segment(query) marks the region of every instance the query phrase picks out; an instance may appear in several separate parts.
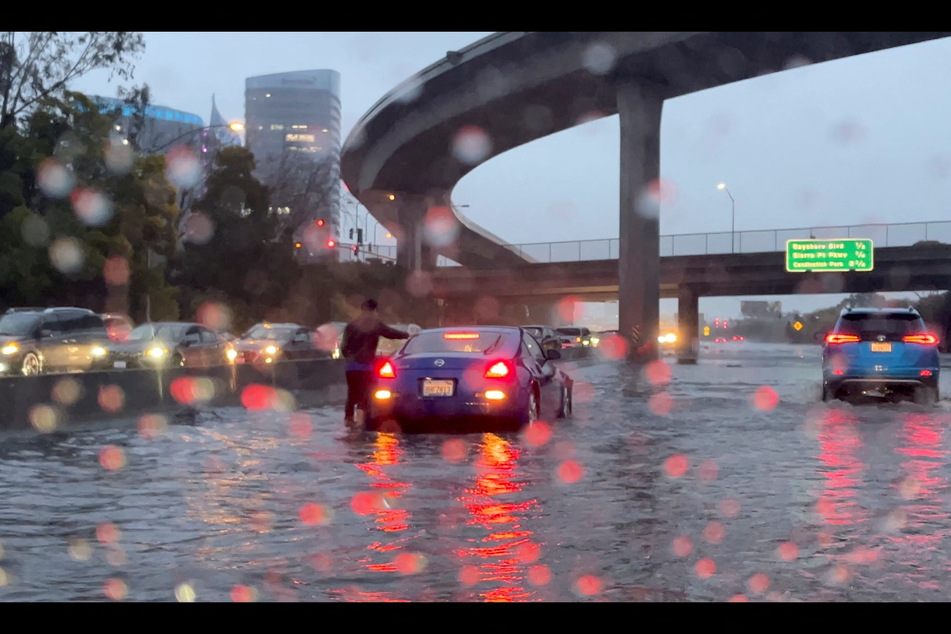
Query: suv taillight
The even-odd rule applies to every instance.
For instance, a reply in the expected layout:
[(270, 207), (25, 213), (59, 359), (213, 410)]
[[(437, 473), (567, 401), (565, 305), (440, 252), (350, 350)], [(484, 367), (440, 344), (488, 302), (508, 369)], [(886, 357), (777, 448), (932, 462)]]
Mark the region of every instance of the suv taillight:
[(859, 342), (860, 338), (858, 335), (850, 334), (831, 333), (826, 336), (825, 341), (828, 344), (838, 344), (854, 342)]
[(928, 345), (932, 345), (937, 344), (938, 340), (935, 335), (926, 333), (922, 334), (907, 335), (903, 337), (902, 341), (908, 343), (914, 343)]

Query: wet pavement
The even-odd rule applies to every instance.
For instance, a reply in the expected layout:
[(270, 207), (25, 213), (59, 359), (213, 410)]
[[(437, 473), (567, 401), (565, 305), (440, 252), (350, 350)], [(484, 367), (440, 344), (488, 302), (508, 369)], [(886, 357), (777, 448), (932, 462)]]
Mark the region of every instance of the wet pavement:
[(523, 434), (407, 437), (383, 434), (345, 436), (339, 405), (252, 411), (237, 407), (203, 411), (188, 424), (154, 415), (49, 434), (31, 432), (0, 434), (0, 601), (275, 601), (943, 601), (948, 594), (951, 535), (948, 438), (951, 401), (927, 408), (910, 403), (854, 405), (819, 401), (819, 347), (738, 343), (704, 350), (698, 365), (677, 365), (667, 358), (640, 371), (615, 362), (566, 363), (576, 380), (574, 417), (541, 424)]

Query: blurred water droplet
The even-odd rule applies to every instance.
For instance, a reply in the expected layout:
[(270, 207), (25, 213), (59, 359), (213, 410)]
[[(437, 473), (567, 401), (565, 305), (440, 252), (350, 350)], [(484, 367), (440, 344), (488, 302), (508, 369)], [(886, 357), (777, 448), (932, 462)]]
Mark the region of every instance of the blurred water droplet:
[(33, 247), (43, 247), (49, 245), (50, 231), (49, 226), (45, 219), (36, 214), (29, 214), (21, 226), (21, 232), (24, 242)]
[(475, 165), (482, 162), (490, 154), (492, 147), (492, 142), (488, 135), (480, 128), (476, 126), (464, 126), (456, 135), (453, 142), (453, 155), (462, 162), (471, 165)]
[(134, 159), (134, 153), (130, 144), (124, 139), (111, 139), (106, 147), (104, 159), (107, 169), (115, 175), (122, 175), (131, 171)]
[(192, 149), (186, 146), (178, 146), (171, 149), (166, 156), (166, 174), (169, 182), (180, 188), (188, 188), (197, 184), (201, 177), (202, 170), (200, 162)]
[(76, 216), (87, 226), (100, 226), (106, 223), (112, 218), (114, 210), (111, 202), (103, 193), (87, 188), (73, 190), (70, 199)]
[(58, 160), (54, 158), (47, 158), (41, 163), (37, 169), (37, 184), (43, 194), (51, 198), (59, 199), (68, 196), (75, 184), (75, 179), (72, 173)]
[(200, 245), (207, 244), (211, 239), (214, 234), (214, 223), (207, 215), (201, 212), (191, 212), (186, 218), (183, 224), (181, 237), (183, 241)]
[(436, 247), (445, 247), (455, 242), (458, 237), (461, 227), (453, 214), (448, 208), (440, 206), (433, 206), (427, 212), (424, 220), (423, 239), (427, 244)]
[(606, 43), (596, 42), (589, 46), (583, 53), (583, 63), (586, 69), (593, 74), (602, 75), (608, 74), (614, 67), (616, 63), (617, 54), (614, 48)]
[(78, 272), (82, 268), (85, 258), (81, 245), (75, 238), (59, 238), (52, 243), (49, 248), (49, 254), (51, 262), (55, 268), (66, 274)]

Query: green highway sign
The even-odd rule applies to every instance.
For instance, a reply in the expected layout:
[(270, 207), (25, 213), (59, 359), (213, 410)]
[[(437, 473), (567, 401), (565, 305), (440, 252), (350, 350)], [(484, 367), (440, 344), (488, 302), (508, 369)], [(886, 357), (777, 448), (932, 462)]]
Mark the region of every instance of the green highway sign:
[(791, 272), (872, 271), (874, 264), (872, 239), (849, 239), (816, 239), (788, 240), (786, 247), (786, 271)]

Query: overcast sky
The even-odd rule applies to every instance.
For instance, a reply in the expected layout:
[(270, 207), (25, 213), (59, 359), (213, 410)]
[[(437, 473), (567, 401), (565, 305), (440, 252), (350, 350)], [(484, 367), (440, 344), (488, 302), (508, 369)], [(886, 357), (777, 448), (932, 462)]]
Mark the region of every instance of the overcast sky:
[[(951, 90), (947, 72), (951, 60), (951, 38), (831, 62), (805, 66), (668, 100), (664, 106), (661, 136), (661, 176), (672, 195), (661, 206), (661, 235), (730, 231), (733, 208), (737, 231), (871, 223), (948, 222), (929, 226), (929, 238), (951, 241)], [(137, 63), (134, 82), (151, 86), (153, 103), (197, 114), (208, 124), (213, 94), (223, 118), (244, 120), (244, 80), (251, 76), (299, 70), (330, 69), (340, 72), (343, 138), (370, 107), (403, 80), (445, 56), (490, 34), (478, 32), (147, 33), (145, 53)], [(462, 180), (453, 195), (474, 221), (510, 243), (522, 243), (617, 238), (619, 197), (619, 132), (617, 116), (598, 120), (515, 149), (483, 164)], [(835, 304), (842, 296), (774, 297), (783, 301), (784, 308), (808, 311)], [(116, 96), (116, 86), (101, 73), (88, 76), (70, 87), (93, 95)], [(739, 298), (702, 298), (701, 313), (739, 315)], [(676, 311), (676, 300), (662, 300), (662, 313)], [(924, 239), (924, 226), (905, 230)], [(736, 207), (726, 192), (715, 187), (725, 181)]]

